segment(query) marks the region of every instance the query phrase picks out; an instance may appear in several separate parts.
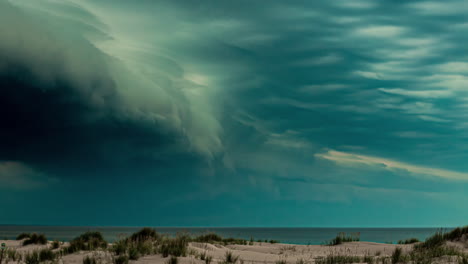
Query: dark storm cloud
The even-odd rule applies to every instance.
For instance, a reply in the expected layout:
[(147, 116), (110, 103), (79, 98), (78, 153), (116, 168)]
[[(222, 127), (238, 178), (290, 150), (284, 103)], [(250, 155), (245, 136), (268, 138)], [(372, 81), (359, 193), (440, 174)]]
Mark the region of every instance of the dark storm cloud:
[(71, 175), (84, 176), (88, 172), (117, 166), (144, 158), (153, 162), (155, 166), (167, 162), (169, 148), (176, 152), (179, 143), (184, 142), (183, 136), (174, 129), (149, 117), (149, 114), (132, 107), (122, 98), (115, 81), (109, 72), (110, 64), (115, 63), (113, 59), (98, 49), (80, 34), (80, 30), (74, 33), (57, 29), (57, 25), (27, 9), (22, 10), (4, 1), (0, 1), (0, 30), (2, 38), (0, 45), (0, 85), (1, 89), (0, 110), (2, 114), (0, 136), (0, 160), (22, 162), (55, 174), (60, 177)]

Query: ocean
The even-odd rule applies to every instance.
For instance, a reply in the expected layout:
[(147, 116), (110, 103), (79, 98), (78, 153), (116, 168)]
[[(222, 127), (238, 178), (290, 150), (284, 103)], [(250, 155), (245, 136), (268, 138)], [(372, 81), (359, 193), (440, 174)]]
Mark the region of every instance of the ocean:
[[(316, 245), (321, 244), (332, 239), (340, 232), (353, 233), (360, 233), (360, 237), (361, 241), (365, 241), (387, 243), (395, 243), (399, 240), (410, 238), (416, 238), (423, 240), (441, 229), (439, 228), (289, 228), (227, 227), (154, 227), (158, 232), (163, 234), (174, 235), (178, 232), (187, 232), (193, 235), (197, 235), (209, 232), (213, 232), (225, 237), (230, 237), (246, 239), (263, 240), (277, 240), (282, 243), (295, 244), (307, 244)], [(112, 242), (126, 236), (138, 231), (142, 227), (98, 227), (76, 226), (31, 226), (9, 225), (0, 225), (0, 239), (15, 239), (18, 234), (25, 232), (29, 233), (33, 232), (45, 234), (49, 240), (53, 240), (68, 241), (87, 231), (100, 231), (104, 236), (107, 241)], [(445, 228), (444, 231), (448, 231), (453, 228)]]

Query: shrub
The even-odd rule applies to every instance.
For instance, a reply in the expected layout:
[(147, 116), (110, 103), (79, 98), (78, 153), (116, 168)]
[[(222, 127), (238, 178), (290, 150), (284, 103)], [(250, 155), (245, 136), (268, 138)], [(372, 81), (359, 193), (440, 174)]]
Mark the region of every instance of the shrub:
[(31, 234), (29, 233), (22, 233), (16, 237), (16, 240), (24, 240), (22, 239), (30, 238)]
[(52, 242), (52, 248), (54, 249), (58, 249), (60, 246), (60, 242), (56, 240)]
[(23, 246), (24, 246), (32, 244), (41, 244), (43, 245), (47, 244), (47, 239), (44, 234), (40, 234), (32, 233), (27, 239), (23, 241)]
[(157, 240), (161, 237), (160, 236), (156, 231), (155, 229), (146, 227), (144, 228), (143, 228), (139, 231), (135, 233), (130, 236), (130, 240), (135, 241), (155, 240)]
[(282, 259), (283, 260), (279, 260), (274, 263), (278, 264), (287, 264), (286, 260)]

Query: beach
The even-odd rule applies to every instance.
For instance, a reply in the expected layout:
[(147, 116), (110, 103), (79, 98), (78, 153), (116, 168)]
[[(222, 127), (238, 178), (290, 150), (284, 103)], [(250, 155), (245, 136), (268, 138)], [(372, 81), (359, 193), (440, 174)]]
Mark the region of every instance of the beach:
[[(352, 242), (334, 246), (316, 245), (295, 245), (291, 244), (255, 242), (253, 245), (225, 245), (206, 243), (190, 242), (188, 248), (188, 252), (187, 256), (178, 258), (179, 264), (205, 264), (204, 260), (200, 259), (200, 254), (205, 254), (213, 258), (212, 263), (224, 263), (226, 254), (230, 252), (238, 258), (238, 263), (279, 263), (283, 261), (287, 263), (297, 263), (301, 261), (305, 263), (315, 263), (317, 259), (332, 255), (363, 256), (374, 256), (387, 257), (391, 255), (397, 247), (401, 248), (405, 251), (409, 251), (413, 245), (403, 245), (379, 243), (367, 242)], [(105, 263), (106, 259), (111, 264), (112, 258), (110, 252), (98, 250), (96, 251), (80, 251), (72, 254), (66, 255), (58, 259), (58, 263), (76, 263), (83, 264), (83, 259), (87, 256), (97, 256)], [(6, 243), (7, 248), (15, 249), (19, 252), (24, 253), (51, 247), (51, 242), (46, 245), (34, 245), (22, 246), (21, 241), (9, 240), (2, 240), (0, 243)], [(166, 264), (171, 257), (164, 258), (161, 254), (155, 254), (141, 257), (137, 260), (130, 260), (130, 263), (140, 264), (147, 263), (155, 263)], [(61, 247), (66, 247), (69, 243), (64, 243)], [(14, 261), (10, 261), (11, 264), (18, 263)]]

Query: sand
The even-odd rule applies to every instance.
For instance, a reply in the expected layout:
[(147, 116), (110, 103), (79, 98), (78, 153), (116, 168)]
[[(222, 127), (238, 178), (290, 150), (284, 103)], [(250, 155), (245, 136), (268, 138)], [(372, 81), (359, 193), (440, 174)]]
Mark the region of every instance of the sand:
[[(400, 245), (366, 242), (356, 242), (346, 243), (335, 246), (311, 245), (274, 244), (254, 242), (254, 245), (229, 245), (225, 246), (216, 244), (200, 243), (189, 243), (189, 255), (186, 257), (179, 257), (179, 264), (202, 264), (206, 263), (195, 256), (204, 253), (213, 257), (213, 264), (220, 263), (224, 259), (226, 252), (232, 252), (235, 256), (239, 256), (239, 263), (275, 263), (280, 260), (295, 264), (297, 260), (301, 259), (308, 263), (314, 263), (316, 258), (326, 256), (331, 254), (338, 255), (351, 255), (360, 256), (371, 255), (390, 256), (397, 246), (406, 251), (410, 251), (413, 245)], [(58, 263), (77, 263), (82, 264), (83, 258), (88, 255), (93, 256), (100, 256), (108, 261), (112, 258), (109, 252), (81, 252), (67, 255), (60, 259)], [(25, 252), (50, 247), (50, 245), (35, 245), (21, 246), (21, 241), (3, 240), (0, 243), (6, 243), (8, 248), (13, 248), (20, 252)], [(143, 263), (156, 263), (165, 264), (169, 258), (164, 258), (160, 255), (152, 255), (139, 258), (137, 261), (129, 261), (134, 264)], [(11, 264), (16, 263), (10, 261)]]

